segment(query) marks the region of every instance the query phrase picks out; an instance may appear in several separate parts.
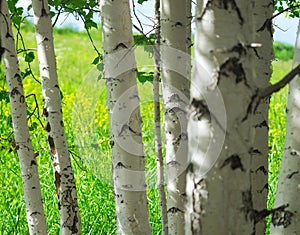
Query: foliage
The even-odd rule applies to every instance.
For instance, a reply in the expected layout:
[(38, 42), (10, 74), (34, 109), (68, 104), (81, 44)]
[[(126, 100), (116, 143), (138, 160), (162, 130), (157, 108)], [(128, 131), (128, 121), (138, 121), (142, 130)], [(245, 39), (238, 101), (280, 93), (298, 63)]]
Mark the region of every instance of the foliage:
[(153, 46), (155, 42), (155, 34), (151, 34), (145, 37), (145, 35), (137, 34), (135, 34), (133, 35), (134, 41), (135, 46), (141, 46), (143, 47), (145, 52), (149, 53), (149, 55), (153, 56)]
[(139, 5), (140, 4), (144, 4), (143, 3), (149, 0), (138, 0)]
[(287, 7), (291, 8), (287, 13), (288, 16), (293, 18), (298, 17), (300, 16), (300, 0), (275, 0), (274, 2), (275, 10), (279, 12), (283, 12)]
[(274, 50), (275, 58), (276, 60), (287, 61), (291, 60), (293, 59), (294, 51), (294, 47), (288, 44), (279, 42), (274, 42), (273, 46)]

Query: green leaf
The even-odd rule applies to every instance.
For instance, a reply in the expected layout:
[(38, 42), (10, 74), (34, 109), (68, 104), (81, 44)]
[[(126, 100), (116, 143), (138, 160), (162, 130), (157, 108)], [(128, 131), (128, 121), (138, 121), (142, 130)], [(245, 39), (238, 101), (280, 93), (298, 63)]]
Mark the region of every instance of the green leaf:
[(138, 0), (139, 5), (140, 4), (144, 4), (143, 3), (149, 0)]
[(97, 65), (98, 64), (100, 60), (99, 56), (97, 57), (93, 60), (92, 64)]
[(98, 77), (98, 81), (102, 79), (103, 77), (103, 73), (100, 73)]
[(29, 6), (28, 4), (27, 11), (30, 11), (32, 8), (32, 4), (30, 4)]
[(148, 81), (151, 82), (153, 82), (153, 77), (154, 73), (152, 72), (147, 72), (141, 71), (143, 72), (137, 72), (137, 76), (140, 83), (141, 82), (143, 84)]
[(22, 70), (21, 75), (23, 79), (24, 79), (31, 74), (31, 70), (28, 68), (26, 68), (24, 72)]
[(97, 25), (95, 22), (91, 20), (87, 20), (86, 22), (85, 20), (85, 26), (87, 29), (91, 29), (93, 27), (97, 29), (98, 26)]
[(104, 69), (104, 64), (103, 63), (99, 63), (97, 66), (97, 70), (101, 71), (102, 73)]
[(35, 58), (34, 53), (32, 52), (28, 52), (30, 53), (26, 53), (25, 56), (25, 62), (29, 62), (28, 63), (32, 62)]

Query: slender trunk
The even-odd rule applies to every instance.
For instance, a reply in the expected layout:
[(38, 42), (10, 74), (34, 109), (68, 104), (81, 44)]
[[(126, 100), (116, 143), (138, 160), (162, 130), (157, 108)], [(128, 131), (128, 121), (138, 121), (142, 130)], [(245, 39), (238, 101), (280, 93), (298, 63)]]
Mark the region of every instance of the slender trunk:
[(257, 200), (252, 193), (252, 177), (251, 173), (252, 161), (256, 152), (254, 148), (253, 114), (248, 109), (253, 97), (259, 87), (253, 77), (256, 68), (252, 65), (257, 58), (253, 54), (253, 37), (251, 32), (253, 28), (252, 15), (254, 0), (248, 1), (199, 1), (197, 7), (195, 39), (195, 71), (192, 79), (191, 94), (191, 100), (188, 125), (189, 151), (190, 163), (187, 174), (187, 189), (186, 234), (256, 234), (255, 224), (264, 219), (259, 212), (260, 208), (256, 208), (253, 202)]
[(161, 48), (162, 54), (162, 75), (163, 83), (162, 88), (164, 108), (164, 118), (166, 146), (167, 180), (168, 204), (167, 203), (168, 213), (168, 220), (169, 234), (184, 234), (185, 189), (186, 187), (186, 176), (185, 172), (187, 165), (187, 127), (186, 110), (189, 100), (190, 70), (190, 46), (191, 42), (190, 27), (190, 1), (186, 0), (178, 0), (174, 1), (170, 0), (162, 0), (162, 16), (161, 20), (162, 32), (162, 44)]
[(160, 88), (159, 83), (161, 67), (160, 66), (161, 61), (160, 48), (159, 48), (161, 41), (161, 32), (160, 34), (161, 23), (160, 0), (156, 0), (155, 5), (155, 22), (156, 20), (155, 28), (156, 26), (155, 33), (154, 59), (155, 60), (154, 69), (153, 89), (154, 99), (154, 104), (155, 138), (156, 159), (157, 163), (158, 187), (160, 204), (160, 208), (162, 223), (162, 235), (168, 235), (168, 226), (167, 209), (167, 205), (165, 189), (164, 184), (165, 186), (164, 173), (164, 165), (162, 153), (162, 141), (161, 134), (160, 111), (160, 99), (159, 92)]
[(104, 48), (104, 65), (107, 90), (107, 100), (110, 119), (113, 175), (118, 233), (121, 234), (151, 234), (147, 204), (145, 170), (145, 159), (142, 141), (140, 108), (136, 77), (136, 66), (133, 47), (132, 25), (128, 0), (121, 0), (117, 1), (109, 0), (101, 0), (100, 4), (102, 20), (103, 44)]
[(42, 199), (38, 170), (36, 159), (37, 155), (34, 152), (28, 128), (26, 108), (26, 103), (17, 54), (15, 47), (14, 39), (11, 25), (11, 21), (6, 1), (1, 0), (0, 13), (0, 27), (1, 49), (4, 48), (4, 64), (5, 68), (11, 107), (11, 112), (13, 127), (16, 149), (19, 157), (26, 208), (26, 212), (29, 230), (30, 234), (47, 234), (47, 228)]
[[(299, 101), (300, 76), (299, 75), (290, 82), (287, 104), (286, 134), (284, 150), (276, 195), (275, 203), (274, 207), (276, 208), (283, 205), (288, 205), (287, 209), (281, 213), (274, 214), (272, 220), (273, 224), (271, 227), (270, 234), (274, 235), (285, 234), (300, 234), (300, 229), (299, 225), (300, 219), (300, 213), (299, 209), (300, 207), (299, 194), (300, 190), (299, 188), (300, 176), (299, 172), (300, 168), (300, 130), (299, 125), (300, 121), (299, 117), (300, 113)], [(300, 23), (298, 29), (298, 33), (295, 47), (293, 68), (300, 64)]]
[(80, 214), (77, 200), (75, 180), (70, 158), (68, 148), (64, 127), (61, 102), (60, 91), (58, 83), (56, 63), (54, 48), (52, 29), (48, 0), (33, 0), (32, 3), (34, 14), (34, 20), (36, 32), (36, 37), (41, 79), (42, 79), (42, 87), (44, 103), (44, 108), (43, 113), (47, 121), (45, 129), (48, 135), (48, 142), (55, 174), (55, 183), (57, 195), (59, 200), (58, 205), (60, 217), (61, 234), (81, 234), (80, 221)]
[[(251, 167), (251, 178), (252, 186), (251, 186), (253, 201), (253, 207), (260, 211), (267, 208), (268, 180), (268, 116), (269, 98), (265, 98), (259, 105), (252, 119), (252, 127), (254, 130), (253, 149), (255, 149), (255, 153), (252, 158)], [(268, 27), (262, 28), (267, 18), (271, 18), (273, 13), (274, 6), (271, 0), (264, 1), (256, 0), (252, 10), (253, 14), (252, 18), (253, 22), (252, 42), (260, 46), (253, 49), (252, 52), (253, 56), (257, 58), (253, 60), (253, 66), (255, 69), (252, 76), (258, 88), (263, 89), (270, 85), (270, 78), (272, 73), (271, 64), (273, 57), (273, 36)], [(256, 234), (265, 234), (265, 219), (263, 219), (257, 223), (255, 230)]]

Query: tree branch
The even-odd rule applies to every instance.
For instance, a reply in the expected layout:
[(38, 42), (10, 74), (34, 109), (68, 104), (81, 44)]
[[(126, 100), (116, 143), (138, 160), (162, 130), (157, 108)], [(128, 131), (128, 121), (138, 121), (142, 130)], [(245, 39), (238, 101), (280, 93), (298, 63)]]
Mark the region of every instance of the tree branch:
[(281, 80), (278, 82), (264, 89), (260, 92), (259, 91), (259, 96), (260, 100), (264, 98), (270, 97), (273, 93), (277, 92), (284, 87), (290, 82), (298, 75), (300, 75), (300, 64), (297, 66)]

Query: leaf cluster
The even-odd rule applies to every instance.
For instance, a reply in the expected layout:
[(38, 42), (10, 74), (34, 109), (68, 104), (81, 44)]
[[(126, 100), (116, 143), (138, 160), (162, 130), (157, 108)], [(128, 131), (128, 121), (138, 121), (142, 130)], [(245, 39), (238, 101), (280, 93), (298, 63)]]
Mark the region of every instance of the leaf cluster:
[(292, 17), (290, 18), (295, 18), (300, 17), (300, 0), (275, 0), (274, 3), (275, 10), (279, 11), (277, 12), (281, 12), (285, 11), (286, 8), (290, 8), (289, 12), (288, 10), (287, 12), (287, 16)]

